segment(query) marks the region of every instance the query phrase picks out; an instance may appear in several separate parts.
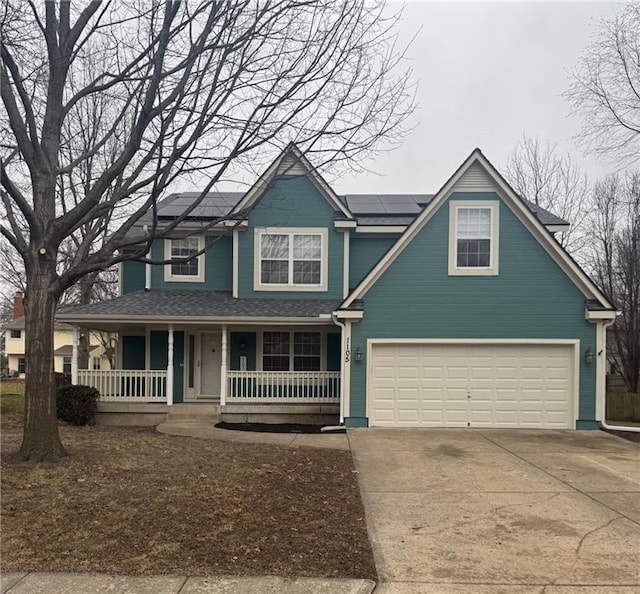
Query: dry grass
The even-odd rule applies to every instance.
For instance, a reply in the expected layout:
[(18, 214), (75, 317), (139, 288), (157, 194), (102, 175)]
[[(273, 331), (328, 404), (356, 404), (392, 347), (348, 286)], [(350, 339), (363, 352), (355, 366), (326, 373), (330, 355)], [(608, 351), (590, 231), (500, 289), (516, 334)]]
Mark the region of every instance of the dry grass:
[(375, 570), (365, 527), (364, 514), (350, 453), (341, 451), (244, 444), (163, 435), (149, 429), (61, 427), (62, 439), (72, 456), (58, 465), (7, 464), (5, 456), (19, 446), (20, 429), (12, 415), (3, 417), (2, 524), (1, 571), (60, 571), (144, 574), (321, 576), (375, 578)]

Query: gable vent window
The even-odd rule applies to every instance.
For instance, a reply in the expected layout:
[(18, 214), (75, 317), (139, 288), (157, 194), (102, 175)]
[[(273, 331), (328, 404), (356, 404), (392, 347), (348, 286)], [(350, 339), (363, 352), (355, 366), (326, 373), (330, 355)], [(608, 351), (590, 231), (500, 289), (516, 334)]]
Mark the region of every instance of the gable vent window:
[(294, 232), (283, 232), (279, 230), (263, 231), (258, 234), (256, 254), (258, 263), (256, 273), (256, 290), (326, 290), (326, 232)]
[(451, 201), (450, 208), (449, 275), (497, 275), (498, 271), (498, 203), (486, 201)]

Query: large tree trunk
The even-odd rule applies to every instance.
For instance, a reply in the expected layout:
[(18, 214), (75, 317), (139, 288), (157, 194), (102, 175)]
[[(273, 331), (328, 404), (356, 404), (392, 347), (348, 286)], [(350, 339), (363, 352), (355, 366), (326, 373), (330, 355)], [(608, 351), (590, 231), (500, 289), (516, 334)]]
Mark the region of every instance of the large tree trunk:
[(40, 262), (35, 264), (32, 274), (28, 275), (29, 282), (25, 298), (26, 332), (26, 356), (27, 364), (25, 384), (25, 400), (24, 431), (22, 445), (13, 457), (18, 460), (35, 462), (54, 461), (68, 455), (60, 440), (57, 422), (53, 358), (53, 341), (54, 321), (57, 299), (51, 292), (55, 271), (51, 262)]

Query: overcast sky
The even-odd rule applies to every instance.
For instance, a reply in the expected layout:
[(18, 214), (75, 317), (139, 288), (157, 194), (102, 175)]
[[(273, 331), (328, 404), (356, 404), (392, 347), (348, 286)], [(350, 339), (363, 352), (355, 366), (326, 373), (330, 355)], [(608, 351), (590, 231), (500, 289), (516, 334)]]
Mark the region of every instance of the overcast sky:
[[(376, 173), (344, 177), (331, 183), (338, 193), (410, 193), (435, 192), (475, 147), (479, 147), (498, 169), (502, 169), (514, 147), (523, 134), (557, 143), (562, 150), (575, 150), (572, 138), (579, 130), (580, 120), (570, 114), (570, 106), (562, 96), (569, 83), (569, 73), (594, 34), (594, 26), (603, 17), (612, 17), (616, 7), (613, 3), (438, 3), (417, 2), (406, 5), (402, 28), (403, 39), (409, 40), (418, 28), (422, 27), (408, 54), (419, 85), (418, 98), (420, 109), (415, 118), (415, 130), (402, 146), (391, 153), (379, 155), (366, 166)], [(595, 178), (614, 168), (612, 164), (584, 158), (576, 151), (577, 160), (590, 176)]]

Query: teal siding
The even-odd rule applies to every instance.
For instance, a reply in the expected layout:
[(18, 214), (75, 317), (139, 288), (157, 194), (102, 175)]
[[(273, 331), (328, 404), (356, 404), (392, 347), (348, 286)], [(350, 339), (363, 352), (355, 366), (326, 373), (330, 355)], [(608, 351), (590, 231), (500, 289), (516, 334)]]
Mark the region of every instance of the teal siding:
[(122, 368), (129, 370), (145, 370), (145, 336), (126, 336), (122, 336)]
[[(595, 351), (595, 326), (585, 320), (584, 296), (520, 222), (504, 203), (500, 204), (499, 276), (467, 277), (448, 275), (448, 224), (449, 206), (446, 202), (364, 297), (365, 313), (363, 320), (352, 325), (352, 349), (361, 346), (364, 361), (351, 363), (351, 423), (355, 425), (365, 423), (366, 409), (366, 342), (368, 338), (562, 338), (579, 339), (581, 354), (589, 347)], [(586, 426), (595, 419), (595, 364), (586, 365), (580, 356), (579, 426)], [(494, 193), (474, 194), (458, 193), (452, 197), (463, 200), (497, 199)]]
[[(192, 282), (164, 282), (164, 265), (152, 265), (151, 281), (153, 289), (163, 288), (170, 289), (204, 289), (220, 291), (232, 291), (232, 236), (222, 236), (205, 252), (205, 279), (204, 283)], [(153, 260), (164, 260), (164, 240), (155, 240), (151, 251)], [(144, 266), (141, 272), (144, 286)]]
[(122, 281), (121, 290), (122, 294), (125, 294), (144, 290), (145, 278), (145, 264), (134, 261), (125, 261), (121, 263), (121, 275)]
[[(281, 298), (285, 297), (300, 299), (309, 298), (313, 299), (342, 298), (343, 270), (343, 253), (344, 243), (343, 234), (335, 231), (333, 227), (334, 210), (306, 176), (286, 178), (277, 178), (249, 213), (249, 228), (239, 234), (239, 298)], [(308, 227), (328, 229), (328, 278), (327, 291), (253, 291), (254, 273), (254, 231), (260, 227), (272, 227), (303, 228)]]
[[(230, 332), (230, 351), (229, 370), (240, 370), (240, 356), (243, 355), (247, 356), (247, 370), (251, 371), (256, 369), (256, 332)], [(241, 351), (240, 344), (244, 341), (245, 345), (245, 350)]]
[(341, 337), (340, 333), (327, 333), (327, 353), (326, 357), (327, 365), (327, 371), (341, 371)]
[(359, 237), (352, 234), (350, 240), (349, 253), (350, 259), (349, 278), (350, 288), (355, 288), (377, 262), (397, 240), (397, 237)]
[[(173, 402), (178, 403), (183, 402), (184, 378), (184, 332), (174, 332), (174, 385)], [(150, 369), (156, 369), (161, 370), (167, 368), (168, 360), (168, 331), (150, 331)]]

